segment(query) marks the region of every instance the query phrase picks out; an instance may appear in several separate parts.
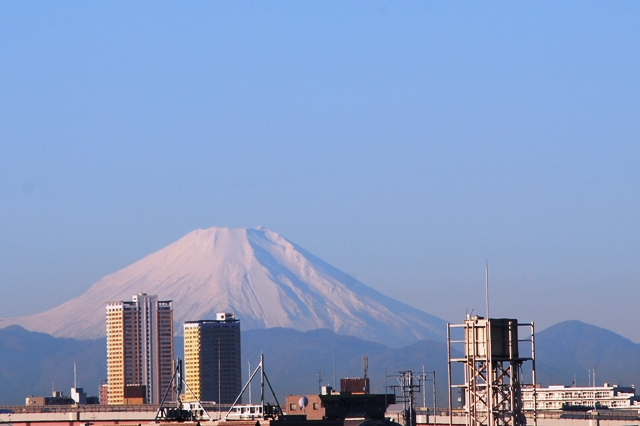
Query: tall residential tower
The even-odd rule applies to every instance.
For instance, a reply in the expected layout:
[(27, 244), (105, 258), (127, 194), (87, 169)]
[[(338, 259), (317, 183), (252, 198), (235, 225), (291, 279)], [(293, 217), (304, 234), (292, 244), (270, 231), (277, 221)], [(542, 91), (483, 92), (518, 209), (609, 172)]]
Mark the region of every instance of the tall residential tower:
[[(171, 301), (159, 301), (157, 296), (143, 293), (132, 297), (132, 301), (109, 302), (106, 307), (107, 323), (107, 362), (108, 404), (113, 405), (149, 403), (147, 404), (159, 404), (166, 389), (170, 385), (173, 371), (173, 313)], [(173, 393), (169, 391), (168, 398), (172, 398)]]
[(240, 323), (232, 313), (218, 313), (215, 320), (188, 321), (184, 323), (184, 351), (185, 381), (188, 387), (185, 391), (185, 400), (215, 401), (224, 404), (229, 404), (233, 403), (241, 390), (241, 352)]

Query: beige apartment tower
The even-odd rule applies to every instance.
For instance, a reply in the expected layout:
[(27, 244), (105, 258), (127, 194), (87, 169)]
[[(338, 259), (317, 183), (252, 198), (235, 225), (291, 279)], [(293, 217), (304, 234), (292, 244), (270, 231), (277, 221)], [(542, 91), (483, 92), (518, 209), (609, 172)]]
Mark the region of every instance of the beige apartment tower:
[[(132, 296), (132, 301), (109, 302), (106, 307), (107, 325), (107, 367), (108, 405), (139, 404), (160, 404), (163, 395), (170, 384), (173, 372), (173, 313), (171, 301), (159, 301), (157, 296), (142, 294)], [(169, 400), (173, 398), (173, 392), (168, 392)]]
[(240, 323), (232, 313), (218, 313), (215, 320), (188, 321), (184, 323), (184, 355), (185, 381), (188, 387), (185, 391), (185, 401), (214, 401), (221, 404), (230, 404), (234, 402), (241, 390), (241, 344)]

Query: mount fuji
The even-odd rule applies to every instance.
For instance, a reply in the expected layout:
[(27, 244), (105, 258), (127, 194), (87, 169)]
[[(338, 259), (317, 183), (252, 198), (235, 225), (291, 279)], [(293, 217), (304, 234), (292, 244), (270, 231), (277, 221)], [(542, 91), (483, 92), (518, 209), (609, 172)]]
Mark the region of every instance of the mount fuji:
[(78, 339), (95, 339), (105, 336), (105, 304), (110, 301), (130, 300), (132, 295), (140, 293), (156, 294), (162, 300), (173, 300), (175, 331), (180, 335), (183, 321), (215, 318), (215, 312), (233, 312), (241, 322), (243, 329), (255, 329), (281, 327), (302, 331), (325, 328), (340, 334), (353, 336), (397, 347), (426, 339), (443, 340), (446, 328), (443, 320), (381, 294), (320, 259), (273, 231), (260, 227), (253, 229), (212, 228), (195, 230), (168, 246), (98, 281), (82, 294), (48, 311), (28, 316), (0, 319), (0, 328), (16, 324), (32, 331), (42, 332), (58, 337), (70, 337)]

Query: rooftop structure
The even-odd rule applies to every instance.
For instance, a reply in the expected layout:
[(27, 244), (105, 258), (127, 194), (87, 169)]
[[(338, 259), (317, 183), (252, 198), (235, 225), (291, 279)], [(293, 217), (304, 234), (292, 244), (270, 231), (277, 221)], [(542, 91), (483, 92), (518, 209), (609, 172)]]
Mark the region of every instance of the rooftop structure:
[(99, 404), (99, 398), (94, 396), (88, 396), (84, 393), (82, 388), (71, 388), (71, 396), (66, 396), (60, 391), (53, 391), (51, 396), (47, 397), (43, 396), (28, 396), (25, 400), (25, 405), (29, 407), (56, 406), (74, 406), (92, 404)]
[[(448, 366), (449, 372), (449, 408), (452, 409), (452, 391), (460, 389), (464, 392), (464, 408), (469, 426), (526, 426), (527, 422), (523, 410), (522, 391), (527, 385), (534, 388), (535, 378), (535, 361), (534, 328), (533, 323), (519, 324), (516, 319), (496, 318), (487, 319), (477, 316), (468, 315), (463, 324), (447, 325)], [(525, 361), (532, 361), (532, 380), (526, 384), (522, 375), (522, 366)], [(464, 382), (456, 384), (452, 382), (452, 368), (456, 366), (462, 366)], [(459, 358), (452, 357), (452, 344), (462, 345), (461, 351), (464, 355)], [(454, 341), (451, 336), (452, 331), (463, 335)], [(526, 328), (524, 340), (519, 338), (523, 333), (518, 330), (522, 327)], [(534, 413), (532, 424), (536, 425), (536, 418)], [(521, 342), (529, 344), (523, 347), (519, 347)], [(535, 390), (532, 396), (535, 400)], [(450, 423), (453, 421), (450, 415)]]
[(377, 419), (382, 420), (388, 406), (397, 402), (394, 394), (352, 394), (348, 392), (335, 392), (329, 387), (323, 387), (323, 393), (319, 395), (287, 395), (286, 400), (285, 411), (287, 415), (305, 415), (307, 420), (343, 420), (351, 418)]
[(370, 387), (369, 378), (341, 378), (340, 381), (340, 386), (341, 392), (347, 392), (355, 394), (368, 394)]

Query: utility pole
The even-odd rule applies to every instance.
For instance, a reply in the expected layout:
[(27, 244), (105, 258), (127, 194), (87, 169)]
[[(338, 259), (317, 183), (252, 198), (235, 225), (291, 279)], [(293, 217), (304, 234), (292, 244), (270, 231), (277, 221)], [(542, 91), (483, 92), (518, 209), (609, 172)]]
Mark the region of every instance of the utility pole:
[(413, 374), (410, 369), (404, 371), (394, 370), (397, 374), (390, 376), (396, 378), (400, 386), (391, 386), (394, 390), (395, 395), (395, 388), (399, 387), (401, 390), (401, 398), (395, 401), (403, 403), (403, 410), (404, 426), (416, 426), (416, 418), (414, 393), (416, 389), (420, 390), (420, 385), (414, 384)]
[(425, 367), (423, 364), (422, 369), (422, 374), (420, 375), (421, 391), (423, 394), (423, 407), (427, 408), (426, 403), (426, 386), (428, 378), (430, 374), (432, 378), (432, 390), (433, 416), (435, 416), (436, 406), (437, 401), (436, 394), (436, 371), (425, 371)]
[(218, 390), (218, 407), (219, 419), (221, 419), (221, 412), (220, 408), (221, 404), (221, 354), (220, 339), (218, 336)]
[(437, 401), (436, 396), (436, 372), (435, 370), (431, 373), (433, 373), (433, 398), (433, 407), (434, 423), (435, 425), (435, 414)]
[(422, 365), (422, 375), (421, 380), (425, 385), (422, 390), (423, 396), (423, 407), (427, 408), (426, 407), (426, 376), (425, 367), (426, 366)]

